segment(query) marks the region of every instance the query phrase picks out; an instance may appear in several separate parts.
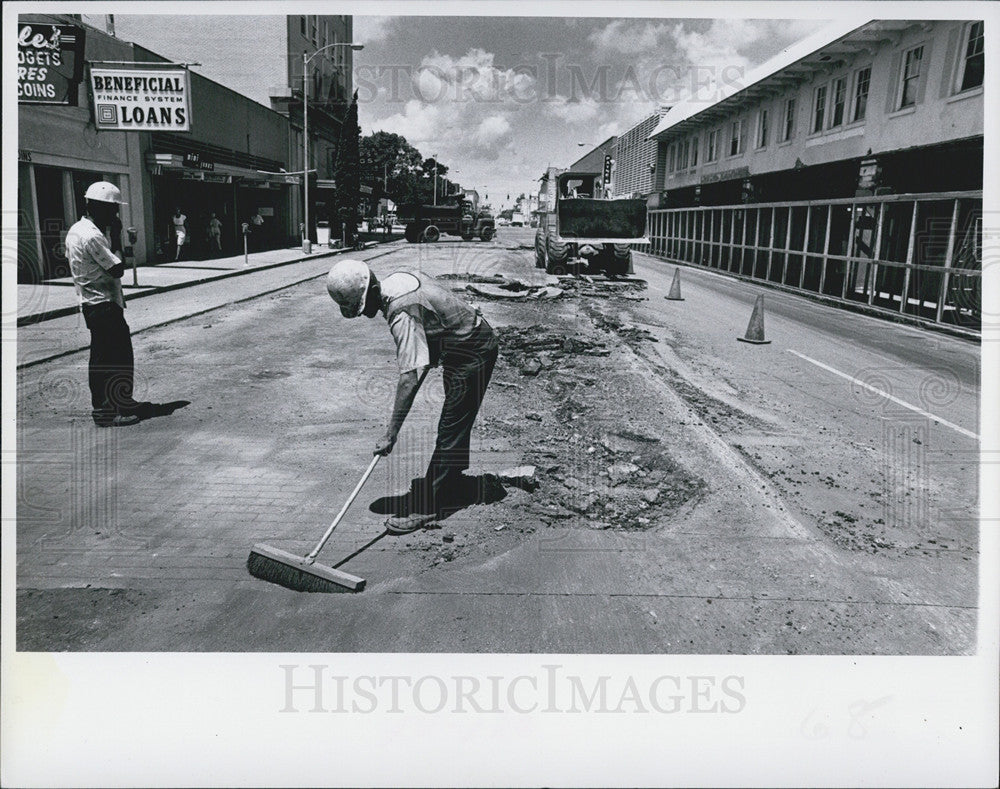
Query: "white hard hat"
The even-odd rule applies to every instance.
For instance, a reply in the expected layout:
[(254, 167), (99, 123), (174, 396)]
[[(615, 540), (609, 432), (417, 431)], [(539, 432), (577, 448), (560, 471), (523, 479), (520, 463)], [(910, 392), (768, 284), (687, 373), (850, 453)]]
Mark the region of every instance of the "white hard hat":
[(368, 287), (371, 274), (370, 270), (365, 262), (353, 259), (343, 259), (334, 264), (327, 275), (326, 284), (328, 292), (333, 300), (338, 304), (344, 317), (349, 318), (359, 317), (362, 313), (365, 303), (365, 297)]
[(88, 187), (85, 193), (85, 199), (109, 203), (113, 203), (122, 205), (126, 204), (122, 199), (122, 194), (119, 188), (110, 182), (100, 181), (92, 184)]

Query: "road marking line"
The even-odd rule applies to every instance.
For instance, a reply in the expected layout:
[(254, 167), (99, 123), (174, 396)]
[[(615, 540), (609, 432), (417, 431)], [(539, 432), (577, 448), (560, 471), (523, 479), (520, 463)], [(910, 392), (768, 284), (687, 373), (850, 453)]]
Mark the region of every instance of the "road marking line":
[(980, 440), (978, 435), (936, 415), (904, 401), (884, 391), (870, 385), (836, 369), (796, 351), (791, 348), (787, 351), (808, 362), (843, 378), (861, 387), (885, 398), (895, 403), (931, 419), (964, 435), (976, 441)]

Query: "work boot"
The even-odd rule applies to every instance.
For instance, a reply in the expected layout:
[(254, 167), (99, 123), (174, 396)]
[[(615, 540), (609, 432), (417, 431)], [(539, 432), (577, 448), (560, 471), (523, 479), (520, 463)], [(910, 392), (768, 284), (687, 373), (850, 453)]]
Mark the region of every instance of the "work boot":
[(95, 414), (93, 418), (95, 425), (99, 427), (119, 427), (133, 425), (141, 421), (139, 416), (134, 414), (125, 414), (101, 415)]
[(430, 513), (414, 513), (406, 517), (399, 516), (388, 518), (385, 522), (385, 528), (388, 533), (396, 535), (408, 534), (418, 530), (433, 522), (437, 518), (436, 514)]

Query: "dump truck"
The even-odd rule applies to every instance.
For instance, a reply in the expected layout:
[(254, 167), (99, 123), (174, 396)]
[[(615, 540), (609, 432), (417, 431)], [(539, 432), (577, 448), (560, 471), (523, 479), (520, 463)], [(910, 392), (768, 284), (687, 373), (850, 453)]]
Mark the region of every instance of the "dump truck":
[(488, 242), (495, 236), (495, 218), (487, 208), (479, 206), (477, 193), (469, 191), (463, 195), (439, 205), (404, 204), (397, 207), (397, 221), (405, 226), (404, 236), (409, 243), (425, 242), (432, 243), (438, 241), (441, 235), (459, 236), (467, 242), (477, 238)]
[(610, 277), (633, 274), (631, 246), (650, 243), (646, 235), (646, 202), (642, 199), (623, 198), (605, 199), (601, 173), (563, 170), (550, 167), (541, 180), (538, 209), (535, 213), (539, 220), (535, 238), (535, 264), (550, 274), (579, 273), (603, 273)]

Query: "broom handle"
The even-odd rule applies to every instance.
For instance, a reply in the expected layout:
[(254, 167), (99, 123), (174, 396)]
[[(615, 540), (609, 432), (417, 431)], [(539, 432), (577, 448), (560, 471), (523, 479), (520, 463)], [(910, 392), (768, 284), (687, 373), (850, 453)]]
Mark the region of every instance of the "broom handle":
[[(363, 475), (323, 536), (312, 551), (305, 557), (306, 561), (313, 562), (336, 528), (368, 479), (382, 456), (375, 455)], [(420, 388), (430, 369), (426, 367), (417, 382), (417, 391)]]
[(342, 519), (364, 485), (374, 470), (382, 455), (375, 455), (358, 483), (344, 504), (323, 536), (312, 551), (305, 558), (309, 561), (314, 560)]

